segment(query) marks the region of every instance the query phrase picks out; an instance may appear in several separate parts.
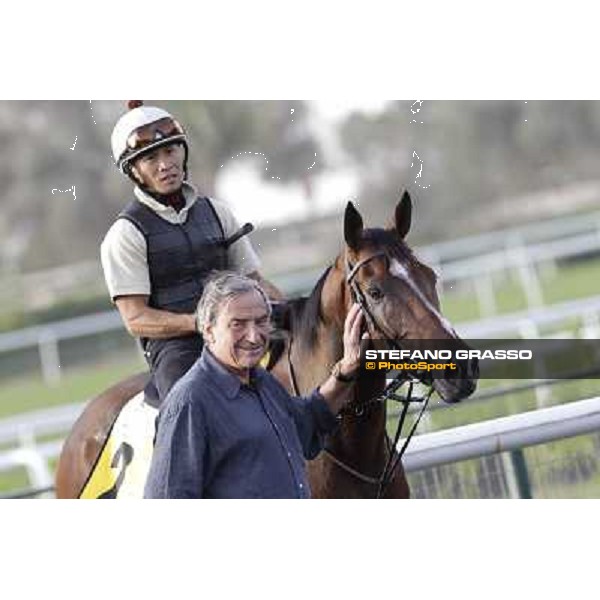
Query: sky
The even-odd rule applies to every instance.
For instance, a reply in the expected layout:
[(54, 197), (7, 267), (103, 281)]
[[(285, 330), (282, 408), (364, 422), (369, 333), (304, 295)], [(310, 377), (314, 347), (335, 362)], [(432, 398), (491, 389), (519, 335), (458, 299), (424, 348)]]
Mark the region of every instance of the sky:
[[(342, 167), (324, 172), (315, 178), (313, 185), (314, 200), (310, 207), (306, 201), (303, 189), (300, 184), (285, 184), (275, 180), (271, 182), (260, 180), (260, 171), (264, 166), (264, 159), (260, 157), (256, 159), (230, 161), (218, 178), (216, 184), (216, 196), (230, 204), (239, 221), (250, 221), (257, 226), (275, 225), (292, 220), (302, 219), (319, 214), (323, 214), (344, 206), (348, 200), (355, 200), (359, 182), (352, 169)], [(315, 114), (315, 126), (324, 129), (324, 134), (331, 136), (335, 126), (353, 111), (362, 111), (367, 113), (376, 114), (384, 108), (387, 101), (371, 99), (355, 99), (350, 101), (342, 100), (314, 100), (308, 101)], [(244, 151), (260, 153), (260, 148), (250, 148)]]
[(376, 113), (381, 111), (389, 101), (378, 99), (367, 99), (339, 100), (331, 99), (329, 100), (313, 100), (309, 102), (322, 117), (332, 122), (339, 121), (354, 111), (361, 111), (369, 113)]

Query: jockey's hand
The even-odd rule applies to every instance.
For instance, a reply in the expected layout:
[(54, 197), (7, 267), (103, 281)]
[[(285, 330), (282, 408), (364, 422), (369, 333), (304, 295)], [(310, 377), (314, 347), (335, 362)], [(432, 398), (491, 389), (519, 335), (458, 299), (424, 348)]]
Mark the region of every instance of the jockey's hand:
[(343, 338), (344, 354), (341, 360), (341, 375), (351, 375), (355, 373), (360, 365), (360, 351), (361, 341), (369, 338), (368, 332), (364, 332), (361, 337), (361, 329), (363, 321), (363, 314), (359, 305), (355, 302), (349, 311), (345, 321)]

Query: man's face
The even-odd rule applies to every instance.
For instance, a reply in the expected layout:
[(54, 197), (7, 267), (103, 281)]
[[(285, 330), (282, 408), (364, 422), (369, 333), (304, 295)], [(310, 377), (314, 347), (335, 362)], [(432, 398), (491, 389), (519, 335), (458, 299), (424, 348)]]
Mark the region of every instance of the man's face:
[(182, 144), (175, 143), (160, 147), (145, 154), (135, 161), (132, 167), (133, 172), (138, 180), (153, 191), (160, 194), (170, 194), (179, 190), (183, 182), (184, 173), (185, 150)]
[(208, 325), (205, 331), (205, 336), (209, 343), (210, 350), (218, 360), (226, 366), (237, 371), (245, 370), (257, 365), (266, 351), (268, 339), (271, 328), (269, 314), (263, 298), (259, 292), (253, 290), (233, 298), (221, 309), (214, 326)]

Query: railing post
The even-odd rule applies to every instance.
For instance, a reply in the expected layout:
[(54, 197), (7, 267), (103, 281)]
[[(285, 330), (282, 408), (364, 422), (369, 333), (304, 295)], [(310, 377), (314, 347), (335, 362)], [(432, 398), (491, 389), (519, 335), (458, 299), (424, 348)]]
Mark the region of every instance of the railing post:
[[(19, 458), (22, 465), (27, 470), (30, 483), (35, 488), (51, 488), (53, 485), (53, 476), (49, 466), (48, 462), (37, 449), (35, 437), (33, 430), (22, 426), (19, 431), (19, 447), (15, 453), (15, 457)], [(48, 497), (46, 493), (40, 497)]]
[(501, 452), (499, 456), (503, 471), (508, 493), (508, 497), (512, 499), (516, 499), (520, 498), (520, 493), (515, 469), (510, 452)]
[(58, 340), (54, 332), (50, 329), (43, 329), (39, 336), (38, 345), (43, 379), (46, 384), (51, 386), (56, 385), (60, 382), (61, 377), (59, 352), (58, 347)]
[(522, 499), (531, 499), (533, 498), (531, 490), (531, 486), (527, 467), (524, 455), (523, 450), (520, 448), (510, 452), (511, 461), (514, 468), (515, 477), (518, 490), (518, 497)]
[[(522, 339), (542, 339), (543, 337), (537, 324), (532, 319), (524, 319), (519, 324), (519, 333)], [(552, 391), (549, 386), (541, 384), (535, 387), (536, 407), (541, 408), (547, 407), (552, 402)], [(536, 360), (534, 364), (534, 373), (535, 379), (543, 380), (548, 378), (552, 375), (547, 371), (545, 364), (540, 365), (540, 361)]]
[(528, 309), (539, 307), (544, 305), (542, 286), (537, 271), (535, 262), (532, 261), (528, 255), (527, 248), (520, 243), (512, 248), (508, 254), (508, 263), (513, 265), (517, 272), (527, 303)]
[(495, 315), (499, 312), (496, 304), (492, 274), (488, 272), (475, 277), (473, 281), (475, 286), (476, 296), (478, 301), (479, 313), (481, 317), (490, 317)]

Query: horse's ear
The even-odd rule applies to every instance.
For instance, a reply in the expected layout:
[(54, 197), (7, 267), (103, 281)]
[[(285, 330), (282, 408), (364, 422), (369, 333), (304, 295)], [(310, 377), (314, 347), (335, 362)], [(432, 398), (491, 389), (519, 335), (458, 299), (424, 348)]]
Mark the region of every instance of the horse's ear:
[(363, 228), (363, 221), (360, 214), (351, 202), (348, 202), (345, 210), (344, 223), (344, 236), (346, 244), (351, 248), (355, 250), (358, 250), (359, 245)]
[(408, 191), (404, 191), (401, 199), (398, 203), (395, 210), (395, 227), (401, 239), (404, 239), (410, 230), (412, 214), (412, 201)]

